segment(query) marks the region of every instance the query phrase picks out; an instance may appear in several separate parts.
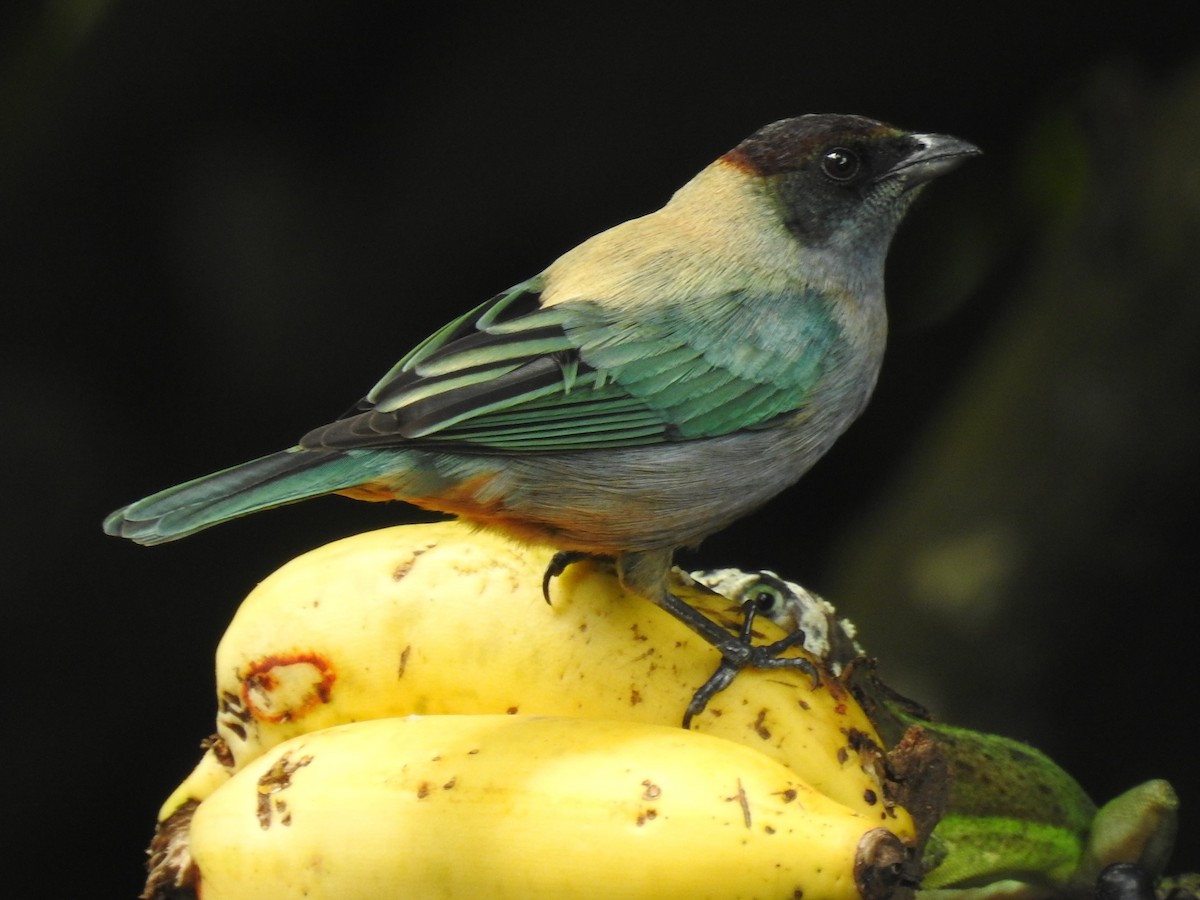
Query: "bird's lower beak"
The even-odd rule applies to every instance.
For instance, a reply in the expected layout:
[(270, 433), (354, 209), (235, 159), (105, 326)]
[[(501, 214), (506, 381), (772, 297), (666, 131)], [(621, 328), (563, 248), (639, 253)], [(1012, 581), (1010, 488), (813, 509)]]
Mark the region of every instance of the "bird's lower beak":
[(885, 177), (902, 176), (908, 188), (921, 185), (956, 167), (965, 159), (983, 153), (978, 147), (966, 141), (951, 136), (939, 134), (914, 134), (910, 136), (919, 143), (919, 147), (903, 160), (886, 173)]

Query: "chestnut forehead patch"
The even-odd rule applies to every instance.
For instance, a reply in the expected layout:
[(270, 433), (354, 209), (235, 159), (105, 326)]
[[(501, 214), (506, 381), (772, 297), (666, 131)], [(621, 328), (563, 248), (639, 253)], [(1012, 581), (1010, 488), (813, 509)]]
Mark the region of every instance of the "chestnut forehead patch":
[(816, 114), (782, 120), (760, 128), (721, 158), (741, 169), (763, 176), (776, 175), (803, 168), (816, 154), (833, 144), (902, 136), (904, 132), (888, 124), (857, 116), (825, 114)]

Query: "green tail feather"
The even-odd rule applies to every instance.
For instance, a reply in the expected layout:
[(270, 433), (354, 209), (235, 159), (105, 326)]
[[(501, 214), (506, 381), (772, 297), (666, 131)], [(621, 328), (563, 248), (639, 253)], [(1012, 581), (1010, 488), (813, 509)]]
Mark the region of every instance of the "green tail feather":
[(149, 496), (116, 511), (106, 518), (103, 526), (106, 533), (127, 538), (146, 545), (168, 542), (249, 513), (280, 506), (361, 484), (402, 466), (403, 462), (394, 452), (307, 450), (293, 448), (207, 475)]

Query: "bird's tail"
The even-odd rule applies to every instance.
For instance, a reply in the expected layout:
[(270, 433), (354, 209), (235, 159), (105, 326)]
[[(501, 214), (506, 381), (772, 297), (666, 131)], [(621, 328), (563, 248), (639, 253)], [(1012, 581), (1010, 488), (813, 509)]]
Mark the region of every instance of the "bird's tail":
[(304, 450), (292, 448), (207, 475), (152, 495), (113, 512), (104, 522), (104, 532), (148, 545), (171, 541), (246, 514), (291, 503), (355, 486), (385, 473), (383, 466), (375, 473), (373, 463), (383, 463), (383, 455), (360, 451)]

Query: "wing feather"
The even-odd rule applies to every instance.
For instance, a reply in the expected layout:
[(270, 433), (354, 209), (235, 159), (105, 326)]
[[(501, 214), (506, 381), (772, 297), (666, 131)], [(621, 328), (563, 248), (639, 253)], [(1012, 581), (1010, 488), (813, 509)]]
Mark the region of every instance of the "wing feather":
[[(300, 446), (340, 448), (405, 444), (498, 453), (574, 450), (641, 445), (709, 436), (760, 426), (781, 413), (801, 410), (829, 363), (838, 334), (817, 298), (798, 294), (759, 298), (738, 294), (632, 312), (590, 301), (566, 301), (550, 306), (539, 305), (540, 279), (531, 279), (481, 305), (421, 342), (379, 381), (350, 415), (305, 435)], [(786, 316), (784, 305), (801, 302), (811, 304), (806, 316)]]

